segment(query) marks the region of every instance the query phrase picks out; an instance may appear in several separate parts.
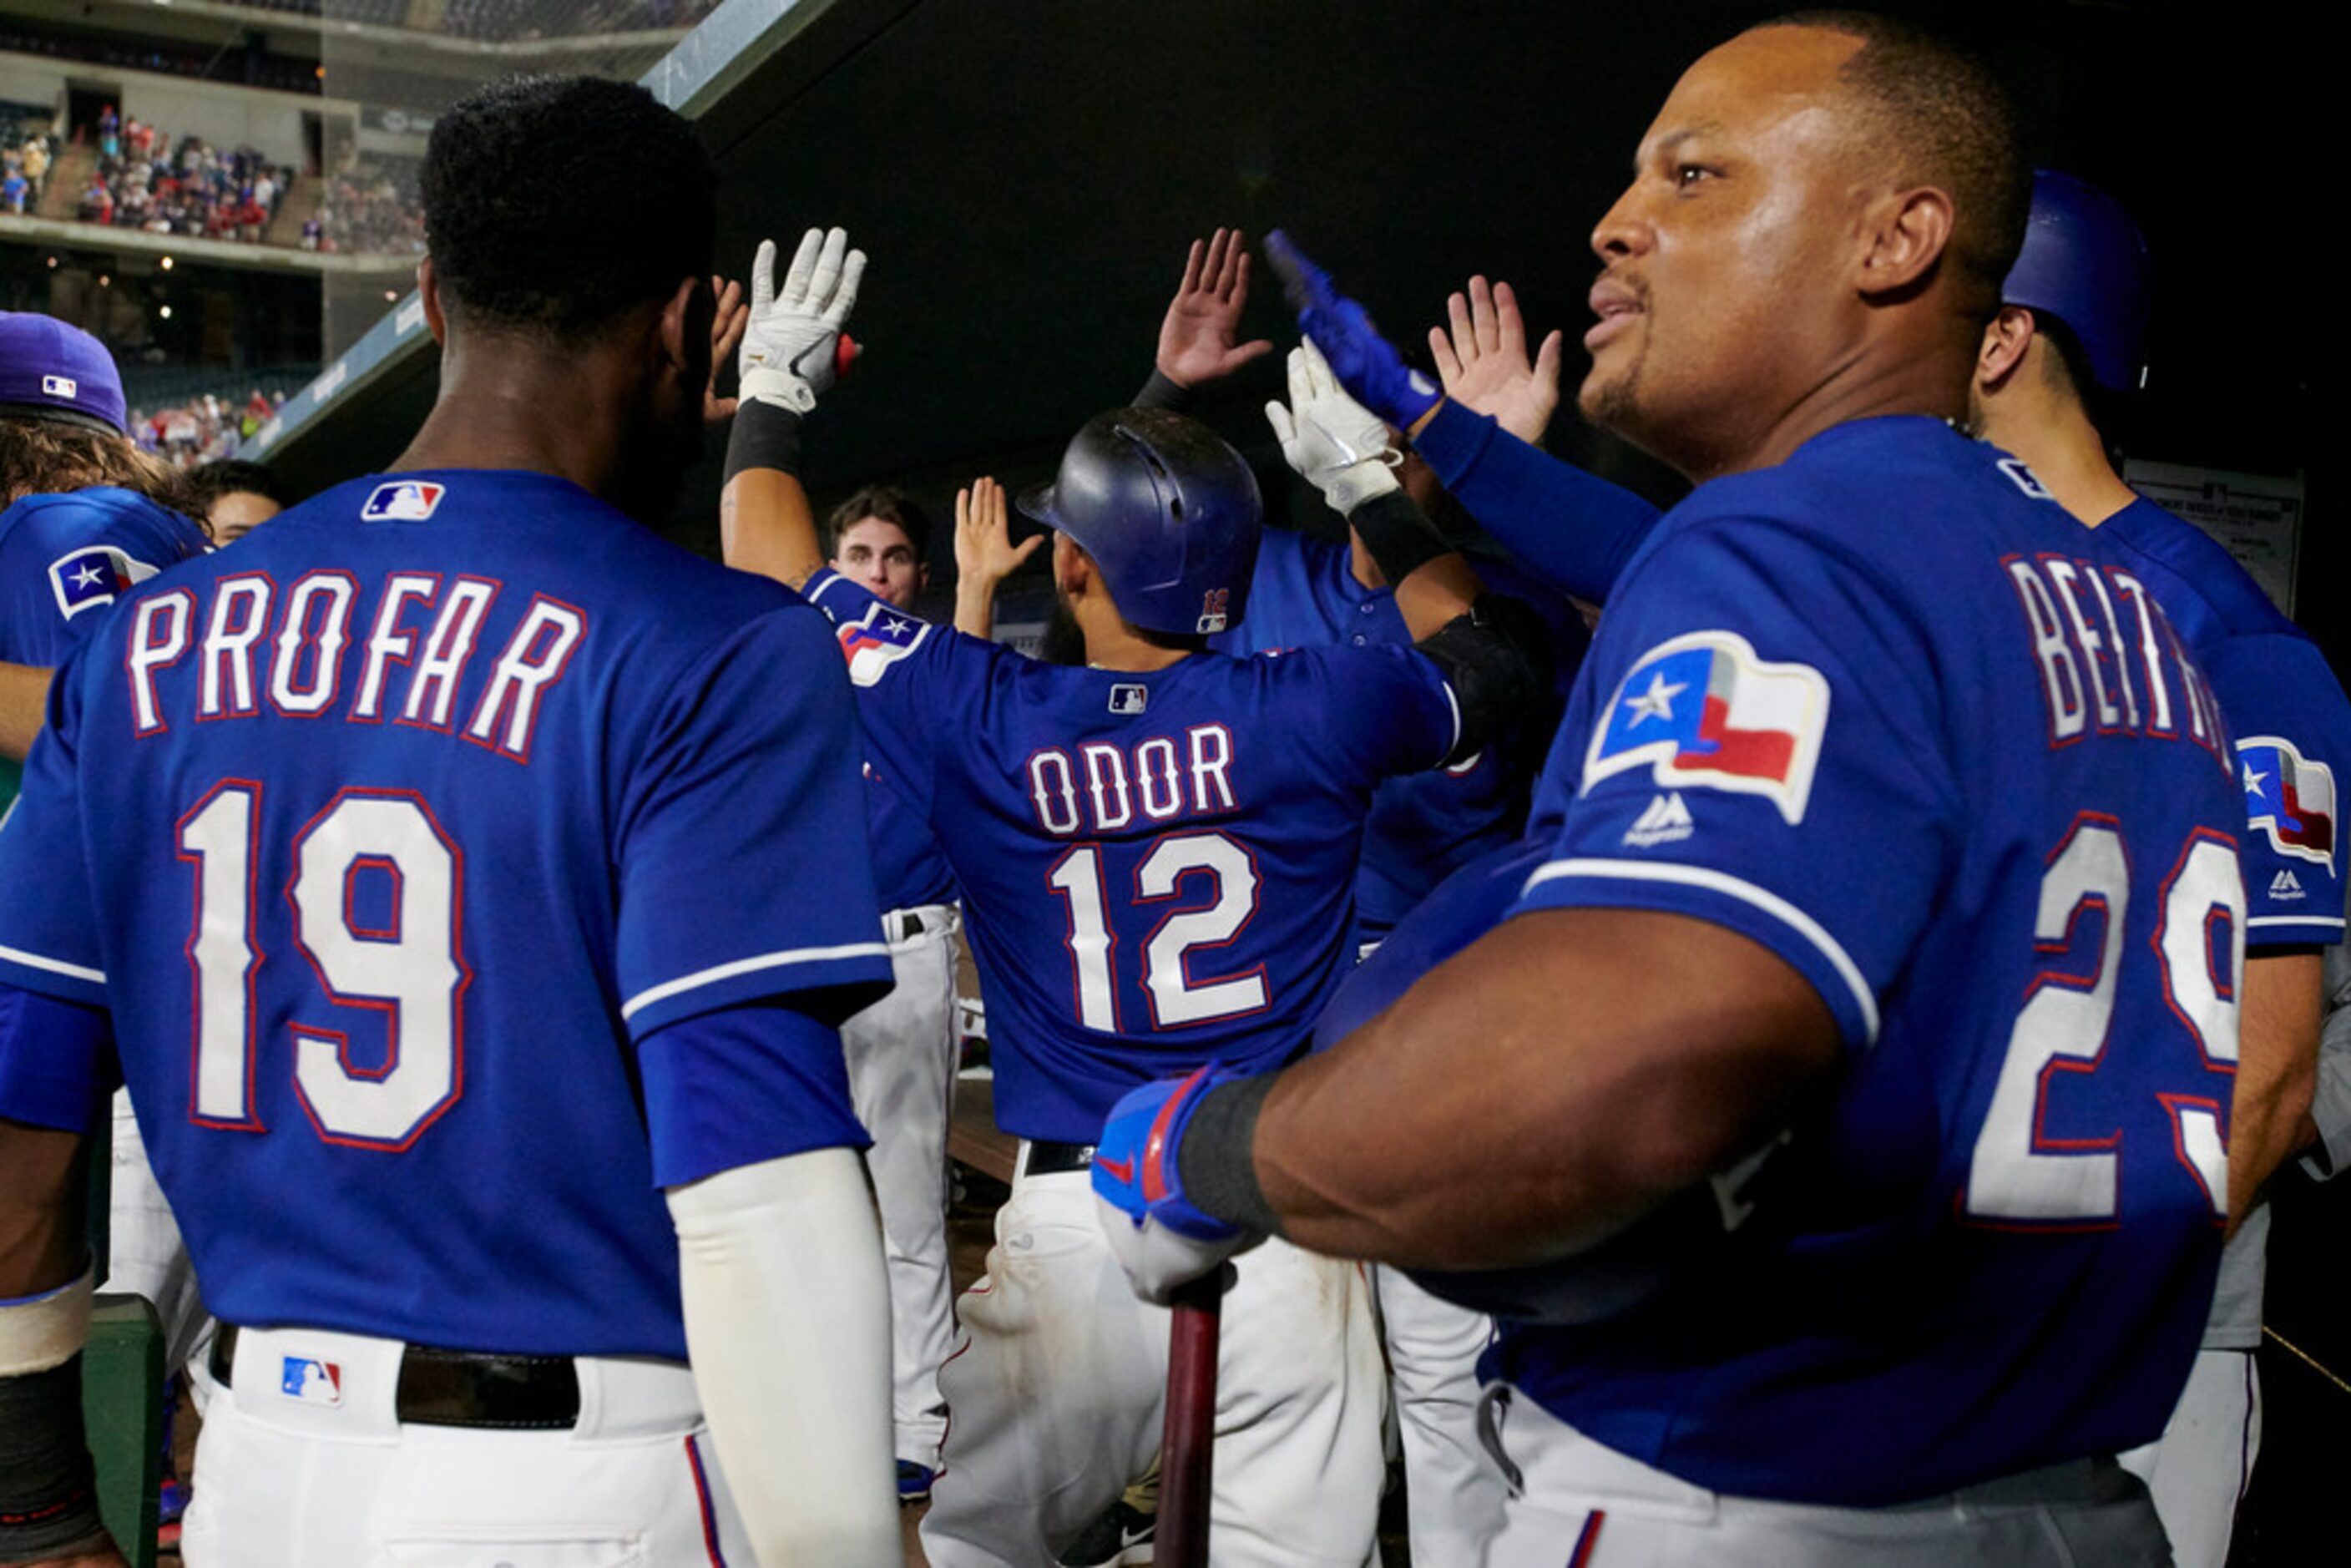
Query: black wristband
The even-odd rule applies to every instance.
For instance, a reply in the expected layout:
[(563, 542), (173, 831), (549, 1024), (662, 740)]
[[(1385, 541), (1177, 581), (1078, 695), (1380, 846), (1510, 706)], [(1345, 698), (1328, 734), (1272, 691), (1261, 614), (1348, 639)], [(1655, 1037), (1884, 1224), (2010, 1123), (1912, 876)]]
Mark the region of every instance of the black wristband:
[(0, 1377), (0, 1563), (31, 1563), (68, 1554), (68, 1549), (92, 1544), (104, 1534), (84, 1426), (80, 1354), (59, 1365), (35, 1373)]
[(1268, 1073), (1217, 1086), (1207, 1092), (1194, 1111), (1178, 1151), (1178, 1174), (1188, 1201), (1207, 1214), (1265, 1235), (1280, 1235), (1280, 1226), (1257, 1178), (1254, 1161), (1254, 1134), (1263, 1104), (1276, 1082), (1276, 1074)]
[(727, 482), (748, 469), (776, 469), (798, 477), (802, 415), (780, 405), (747, 397), (740, 402), (731, 425), (723, 477)]
[(1399, 487), (1364, 500), (1347, 514), (1347, 521), (1391, 586), (1399, 584), (1417, 568), (1455, 550), (1408, 495)]
[(1195, 389), (1175, 382), (1155, 367), (1151, 376), (1133, 400), (1131, 406), (1182, 413), (1188, 409), (1195, 398)]

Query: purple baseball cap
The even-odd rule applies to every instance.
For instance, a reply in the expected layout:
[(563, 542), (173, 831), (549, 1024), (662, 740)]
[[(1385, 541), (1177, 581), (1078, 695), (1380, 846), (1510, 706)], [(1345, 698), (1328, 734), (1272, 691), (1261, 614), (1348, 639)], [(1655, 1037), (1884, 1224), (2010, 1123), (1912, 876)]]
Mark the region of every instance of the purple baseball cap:
[(0, 311), (0, 415), (43, 417), (86, 424), (119, 434), (127, 434), (126, 399), (116, 366), (108, 350), (89, 333), (43, 314)]

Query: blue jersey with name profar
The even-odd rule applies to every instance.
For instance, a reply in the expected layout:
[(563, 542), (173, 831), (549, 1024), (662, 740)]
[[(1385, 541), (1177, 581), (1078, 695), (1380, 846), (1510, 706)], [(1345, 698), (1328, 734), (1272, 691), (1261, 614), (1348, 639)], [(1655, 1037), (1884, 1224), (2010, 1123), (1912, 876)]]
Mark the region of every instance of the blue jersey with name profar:
[[(1446, 768), (1390, 779), (1374, 794), (1356, 886), (1359, 939), (1377, 942), (1448, 873), (1516, 838), (1522, 827), (1533, 778), (1589, 638), (1581, 617), (1566, 601), (1504, 562), (1471, 556), (1470, 563), (1488, 591), (1517, 598), (1537, 612), (1551, 633), (1557, 671), (1557, 695), (1474, 756)], [(1236, 655), (1322, 646), (1413, 646), (1413, 639), (1389, 588), (1367, 589), (1353, 577), (1350, 546), (1311, 539), (1291, 530), (1268, 530), (1260, 548), (1242, 623), (1210, 639), (1212, 648)]]
[[(304, 1324), (487, 1351), (684, 1356), (674, 1233), (658, 1187), (803, 1148), (862, 1143), (831, 1024), (890, 982), (866, 848), (854, 708), (826, 622), (785, 589), (684, 553), (563, 479), (523, 472), (445, 471), (363, 480), (326, 492), (235, 544), (134, 588), (57, 677), (61, 689), (0, 842), (0, 980), (107, 1009), (148, 1148), (215, 1313), (238, 1324)], [(717, 1029), (731, 1010), (773, 1000), (816, 1018), (814, 1047), (760, 1053), (761, 1033)]]
[(875, 765), (935, 829), (964, 895), (967, 927), (987, 998), (998, 1122), (1022, 1137), (1092, 1144), (1114, 1101), (1133, 1087), (1208, 1062), (1269, 1070), (1303, 1051), (1315, 1017), (1352, 962), (1352, 892), (1365, 814), (1380, 779), (1441, 762), (1458, 738), (1455, 700), (1436, 664), (1409, 649), (1326, 649), (1241, 661), (1202, 653), (1150, 674), (1057, 667), (898, 612), (846, 578), (822, 571), (806, 591), (837, 622)]
[(2343, 940), (2345, 902), (2337, 785), (2351, 764), (2351, 702), (2316, 644), (2273, 604), (2260, 586), (2220, 543), (2198, 527), (2143, 497), (2102, 523), (2098, 532), (2116, 538), (2210, 675), (2234, 739), (2248, 823), (2241, 852), (2249, 902), (2248, 943), (2250, 949), (2331, 945)]
[(1512, 913), (1584, 905), (1673, 911), (1744, 933), (1814, 985), (1844, 1041), (1839, 1070), (1799, 1123), (1791, 1174), (1717, 1262), (1626, 1317), (1588, 1328), (1507, 1325), (1486, 1366), (1594, 1440), (1698, 1485), (1728, 1493), (1842, 1505), (1884, 1505), (2154, 1439), (2164, 1427), (2204, 1329), (2226, 1204), (2225, 1143), (2246, 917), (2236, 758), (2210, 685), (2132, 556), (2064, 514), (2021, 464), (1928, 419), (1882, 418), (1832, 428), (1776, 467), (1704, 484), (1664, 520), (1626, 567), (1538, 791), (1530, 833), (1545, 850)]

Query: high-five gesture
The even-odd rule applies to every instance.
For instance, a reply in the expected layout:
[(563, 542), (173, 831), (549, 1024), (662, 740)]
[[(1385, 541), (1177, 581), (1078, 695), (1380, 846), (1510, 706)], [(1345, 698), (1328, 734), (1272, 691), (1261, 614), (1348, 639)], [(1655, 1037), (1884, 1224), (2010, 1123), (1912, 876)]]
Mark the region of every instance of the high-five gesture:
[(773, 277), (776, 248), (772, 241), (762, 241), (754, 264), (749, 322), (741, 349), (742, 396), (772, 402), (803, 414), (814, 408), (817, 395), (831, 386), (858, 350), (841, 329), (855, 302), (866, 259), (863, 252), (848, 248), (844, 231), (836, 227), (828, 232), (812, 228), (805, 234), (779, 292)]
[(1182, 280), (1161, 326), (1155, 361), (1159, 372), (1180, 386), (1193, 388), (1224, 377), (1272, 350), (1270, 340), (1236, 341), (1248, 293), (1250, 261), (1241, 232), (1219, 227), (1208, 241), (1193, 241)]
[(1471, 410), (1493, 417), (1503, 428), (1531, 444), (1539, 444), (1558, 405), (1562, 334), (1556, 329), (1546, 336), (1531, 363), (1527, 353), (1525, 327), (1510, 285), (1473, 276), (1466, 296), (1458, 291), (1448, 298), (1449, 329), (1431, 328), (1428, 341), (1447, 397)]
[(749, 310), (740, 283), (716, 276), (711, 279), (716, 303), (712, 329), (711, 381), (705, 393), (705, 423), (718, 426), (733, 417), (738, 408), (738, 398), (721, 396), (717, 391), (721, 370), (735, 354), (742, 341), (749, 322)]
[(1016, 546), (1009, 538), (1006, 493), (1001, 484), (990, 477), (981, 477), (957, 493), (956, 506), (955, 555), (957, 570), (956, 629), (984, 638), (992, 634), (993, 601), (997, 587), (1044, 543), (1047, 536), (1041, 533)]

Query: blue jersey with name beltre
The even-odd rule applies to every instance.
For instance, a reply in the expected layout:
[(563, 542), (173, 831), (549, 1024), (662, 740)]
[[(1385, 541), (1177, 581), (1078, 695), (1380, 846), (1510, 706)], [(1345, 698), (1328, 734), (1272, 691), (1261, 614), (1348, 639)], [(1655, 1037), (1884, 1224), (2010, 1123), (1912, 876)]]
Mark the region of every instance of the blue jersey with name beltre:
[(2315, 643), (2275, 608), (2259, 585), (2220, 543), (2196, 526), (2142, 497), (2102, 524), (2099, 531), (2118, 539), (2210, 675), (2238, 747), (2239, 774), (2248, 821), (2242, 852), (2249, 903), (2248, 944), (2253, 949), (2331, 945), (2344, 939), (2344, 889), (2337, 783), (2351, 762), (2351, 703)]
[[(1515, 838), (1523, 825), (1531, 782), (1561, 707), (1553, 701), (1472, 757), (1449, 768), (1390, 779), (1378, 789), (1365, 831), (1356, 889), (1359, 938), (1377, 942), (1448, 873)], [(1233, 655), (1322, 646), (1412, 646), (1413, 640), (1389, 588), (1367, 589), (1353, 577), (1349, 546), (1312, 539), (1292, 530), (1269, 530), (1261, 543), (1242, 624), (1211, 638), (1211, 646)], [(1536, 609), (1550, 628), (1558, 667), (1557, 695), (1563, 700), (1589, 639), (1580, 616), (1560, 598), (1503, 562), (1470, 556), (1471, 564), (1489, 591), (1518, 598)]]
[[(111, 486), (72, 492), (27, 496), (0, 512), (0, 660), (40, 667), (55, 667), (99, 622), (117, 598), (165, 567), (204, 553), (209, 543), (194, 522), (137, 493)], [(0, 808), (15, 796), (19, 772), (16, 763), (0, 758)]]
[[(566, 481), (528, 472), (447, 471), (363, 480), (326, 492), (235, 545), (137, 587), (57, 676), (62, 690), (0, 841), (0, 885), (44, 892), (0, 903), (0, 980), (107, 1009), (148, 1148), (215, 1313), (233, 1323), (301, 1324), (493, 1351), (684, 1356), (674, 1234), (658, 1188), (805, 1148), (862, 1144), (831, 1023), (889, 984), (866, 847), (853, 706), (826, 622), (785, 589), (681, 552)], [(769, 1000), (807, 1014), (789, 1050), (723, 1024)]]
[(846, 578), (822, 571), (808, 585), (809, 599), (834, 618), (864, 719), (869, 755), (935, 827), (964, 895), (967, 927), (987, 998), (998, 1121), (1022, 1137), (1092, 1144), (1114, 1101), (1136, 1085), (1210, 1061), (1266, 1070), (1301, 1052), (1321, 1008), (1351, 963), (1352, 890), (1364, 820), (1381, 779), (1441, 762), (1459, 734), (1451, 690), (1426, 657), (1405, 649), (1329, 649), (1245, 661), (1202, 653), (1147, 674), (1052, 666), (896, 612)]
[[(1628, 1316), (1587, 1328), (1506, 1324), (1486, 1367), (1593, 1439), (1700, 1486), (1729, 1493), (1844, 1505), (1884, 1505), (2152, 1439), (2162, 1430), (2201, 1336), (2226, 1207), (2225, 1139), (2246, 918), (2234, 754), (2208, 681), (2132, 558), (2064, 514), (2022, 465), (1928, 419), (1892, 418), (1834, 427), (1778, 466), (1701, 486), (1640, 547), (1612, 599), (1538, 793), (1529, 835), (1542, 850), (1511, 913), (1584, 905), (1673, 911), (1744, 933), (1810, 979), (1844, 1039), (1839, 1071), (1799, 1118), (1790, 1176), (1717, 1260)], [(1462, 933), (1412, 934), (1440, 957)]]

